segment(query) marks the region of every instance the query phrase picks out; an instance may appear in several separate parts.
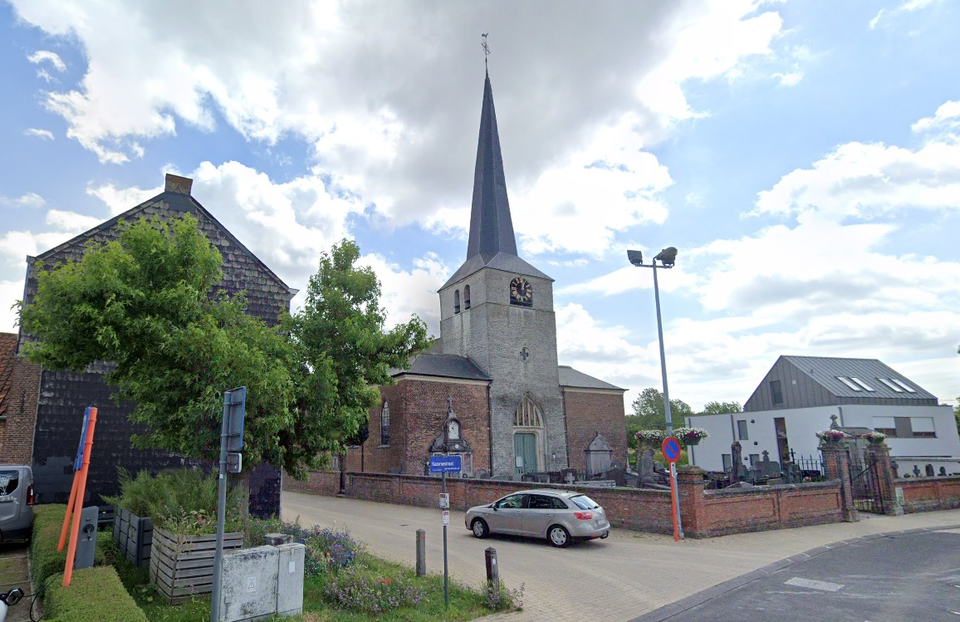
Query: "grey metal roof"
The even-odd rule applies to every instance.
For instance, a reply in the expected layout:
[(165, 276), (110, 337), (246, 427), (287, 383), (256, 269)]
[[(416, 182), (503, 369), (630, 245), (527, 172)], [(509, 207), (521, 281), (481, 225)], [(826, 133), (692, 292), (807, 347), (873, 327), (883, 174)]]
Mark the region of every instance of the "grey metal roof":
[(517, 256), (516, 241), (509, 206), (491, 84), (488, 72), (485, 79), (478, 144), (467, 255), (468, 260), (475, 255), (487, 253), (494, 254), (501, 252)]
[(581, 388), (596, 389), (616, 391), (622, 392), (626, 390), (611, 384), (588, 375), (569, 366), (558, 366), (559, 380), (560, 387)]
[(412, 359), (410, 369), (406, 370), (392, 369), (389, 374), (394, 377), (407, 374), (438, 377), (486, 381), (491, 379), (467, 358), (455, 355), (429, 354), (422, 354)]
[[(797, 356), (783, 355), (782, 359), (791, 364), (836, 396), (850, 398), (880, 398), (929, 400), (938, 398), (877, 359), (865, 359)], [(859, 392), (838, 378), (841, 377), (849, 379), (856, 378), (866, 384), (873, 391), (868, 391), (862, 387)], [(896, 380), (915, 391), (911, 392), (903, 388), (898, 392), (880, 379), (888, 380), (897, 387)], [(858, 386), (855, 380), (853, 385)]]

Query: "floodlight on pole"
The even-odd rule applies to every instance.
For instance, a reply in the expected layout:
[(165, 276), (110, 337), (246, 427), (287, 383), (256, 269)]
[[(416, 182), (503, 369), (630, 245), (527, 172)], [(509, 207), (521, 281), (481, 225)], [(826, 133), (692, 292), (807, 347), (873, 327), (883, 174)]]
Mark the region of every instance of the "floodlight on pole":
[[(666, 367), (657, 271), (658, 263), (660, 268), (669, 269), (674, 267), (678, 250), (671, 246), (661, 250), (649, 264), (644, 264), (641, 250), (627, 250), (628, 259), (633, 266), (651, 268), (653, 272), (658, 338), (662, 378), (666, 431), (667, 436), (673, 436), (673, 429)], [(674, 509), (679, 539), (684, 538), (680, 516), (679, 495), (676, 495), (674, 501)], [(670, 476), (673, 489), (677, 491), (676, 470), (674, 464), (671, 464)]]

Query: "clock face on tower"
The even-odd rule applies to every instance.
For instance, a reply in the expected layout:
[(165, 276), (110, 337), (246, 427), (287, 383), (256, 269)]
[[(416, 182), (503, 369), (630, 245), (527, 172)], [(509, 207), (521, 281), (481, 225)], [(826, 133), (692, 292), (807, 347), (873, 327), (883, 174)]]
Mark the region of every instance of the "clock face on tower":
[(533, 289), (531, 283), (522, 277), (515, 277), (510, 284), (510, 304), (524, 306), (532, 306)]

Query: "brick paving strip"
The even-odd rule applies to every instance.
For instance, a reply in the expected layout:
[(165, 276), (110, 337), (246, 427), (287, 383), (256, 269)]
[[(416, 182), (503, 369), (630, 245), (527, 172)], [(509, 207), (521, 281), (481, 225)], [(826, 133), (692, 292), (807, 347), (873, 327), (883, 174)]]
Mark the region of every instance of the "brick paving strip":
[[(15, 587), (20, 587), (26, 595), (32, 594), (29, 571), (29, 547), (25, 544), (5, 544), (0, 546), (0, 592), (6, 592)], [(29, 608), (31, 599), (25, 597), (20, 603), (8, 610), (6, 622), (26, 622), (30, 621)]]
[[(524, 610), (518, 614), (506, 614), (486, 619), (573, 621), (587, 619), (628, 621), (671, 605), (690, 607), (698, 596), (709, 597), (711, 589), (725, 591), (816, 553), (818, 548), (842, 546), (851, 540), (902, 531), (951, 528), (960, 524), (960, 509), (892, 517), (864, 515), (859, 523), (843, 523), (676, 542), (669, 536), (614, 529), (609, 539), (559, 550), (542, 541), (508, 538), (475, 539), (463, 525), (463, 512), (451, 511), (448, 532), (448, 563), (452, 579), (478, 589), (485, 579), (484, 551), (488, 546), (497, 549), (501, 576), (510, 589), (524, 585)], [(365, 544), (371, 554), (412, 566), (415, 559), (415, 531), (426, 530), (428, 573), (442, 573), (442, 524), (439, 510), (288, 492), (282, 494), (282, 515), (286, 521), (299, 517), (302, 524), (344, 528)]]

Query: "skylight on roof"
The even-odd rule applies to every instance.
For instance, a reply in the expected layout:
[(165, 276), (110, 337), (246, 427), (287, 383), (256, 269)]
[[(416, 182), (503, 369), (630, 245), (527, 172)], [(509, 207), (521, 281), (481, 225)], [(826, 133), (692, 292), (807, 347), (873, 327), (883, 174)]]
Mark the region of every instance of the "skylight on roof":
[(902, 393), (903, 389), (893, 383), (890, 379), (884, 378), (878, 378), (877, 379), (892, 390), (898, 393)]
[(852, 390), (857, 392), (861, 392), (864, 390), (860, 386), (854, 383), (850, 378), (837, 376), (838, 381), (839, 380)]
[(854, 382), (862, 387), (866, 391), (871, 392), (876, 391), (870, 386), (860, 379), (856, 377), (849, 378)]
[(917, 391), (902, 381), (895, 378), (890, 379), (905, 390), (910, 393), (916, 393)]

